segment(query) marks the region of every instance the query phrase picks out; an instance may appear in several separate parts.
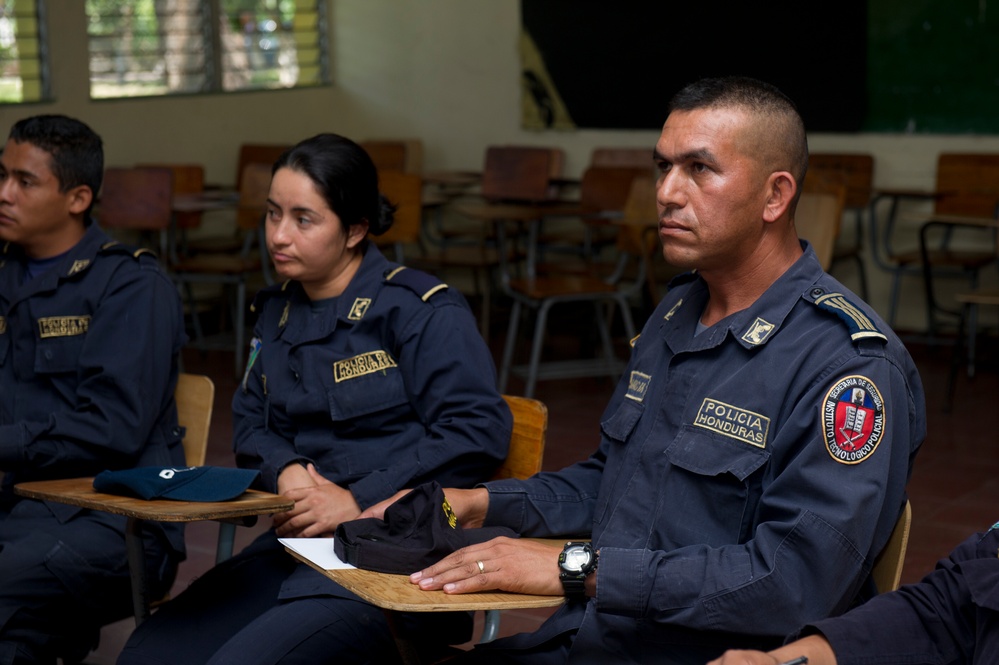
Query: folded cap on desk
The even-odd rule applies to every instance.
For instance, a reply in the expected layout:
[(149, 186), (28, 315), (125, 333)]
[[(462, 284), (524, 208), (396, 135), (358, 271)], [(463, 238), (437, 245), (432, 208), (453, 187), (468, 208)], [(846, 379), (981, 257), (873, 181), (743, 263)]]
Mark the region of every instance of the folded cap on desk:
[(475, 529), (464, 529), (459, 525), (439, 483), (431, 482), (415, 488), (386, 509), (384, 519), (368, 518), (341, 523), (334, 533), (334, 551), (341, 560), (362, 569), (387, 573), (408, 574), (430, 566), (457, 549), (500, 536), (516, 537), (516, 533), (507, 527), (491, 527)]
[(110, 494), (137, 496), (144, 499), (154, 499), (158, 498), (200, 502), (224, 501), (237, 497), (246, 491), (259, 474), (257, 470), (207, 466), (182, 468), (162, 467), (144, 467), (114, 471), (103, 471), (94, 478), (93, 485), (96, 490)]

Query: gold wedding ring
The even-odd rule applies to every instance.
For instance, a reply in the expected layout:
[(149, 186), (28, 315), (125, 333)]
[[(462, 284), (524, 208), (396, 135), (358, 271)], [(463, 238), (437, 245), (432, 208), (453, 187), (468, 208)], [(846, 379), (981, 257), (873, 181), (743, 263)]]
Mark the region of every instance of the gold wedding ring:
[(484, 564), (481, 560), (477, 560), (476, 563), (478, 567), (480, 574), (484, 574)]

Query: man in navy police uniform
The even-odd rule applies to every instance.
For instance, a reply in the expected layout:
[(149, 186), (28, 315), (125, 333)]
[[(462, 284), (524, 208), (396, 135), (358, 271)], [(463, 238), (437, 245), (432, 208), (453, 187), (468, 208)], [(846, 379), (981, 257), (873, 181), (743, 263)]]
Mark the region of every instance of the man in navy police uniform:
[(710, 665), (775, 665), (805, 656), (809, 665), (858, 665), (874, 663), (881, 665), (991, 665), (999, 661), (999, 523), (986, 532), (973, 535), (956, 548), (919, 582), (879, 596), (841, 616), (820, 621), (806, 627), (798, 634), (805, 636), (769, 653), (740, 651), (729, 652)]
[(558, 472), (542, 473), (529, 479), (494, 481), (473, 490), (446, 490), (454, 511), (465, 526), (506, 525), (527, 536), (593, 539), (591, 543), (554, 547), (523, 539), (500, 538), (462, 549), (410, 578), (422, 588), (458, 593), (493, 589), (568, 596), (566, 603), (536, 631), (485, 644), (462, 656), (472, 662), (589, 663), (703, 663), (733, 646), (773, 647), (802, 623), (841, 613), (875, 593), (869, 574), (903, 507), (911, 462), (925, 434), (924, 397), (917, 371), (902, 344), (869, 308), (823, 271), (811, 247), (796, 236), (794, 214), (808, 160), (805, 128), (791, 101), (772, 86), (751, 79), (729, 78), (694, 82), (675, 96), (655, 151), (660, 237), (667, 262), (692, 272), (676, 280), (635, 341), (630, 362), (602, 418), (599, 449), (587, 459)]
[[(62, 116), (35, 116), (15, 123), (0, 157), (0, 476), (0, 663), (51, 663), (58, 656), (79, 661), (96, 643), (100, 623), (130, 614), (130, 590), (125, 548), (125, 517), (18, 497), (12, 489), (18, 482), (95, 475), (103, 470), (147, 466), (183, 466), (184, 459), (173, 394), (177, 378), (179, 349), (185, 340), (179, 296), (153, 255), (127, 248), (111, 240), (89, 217), (104, 172), (101, 138), (82, 122)], [(153, 524), (143, 532), (151, 594), (164, 594), (184, 553), (181, 527)]]

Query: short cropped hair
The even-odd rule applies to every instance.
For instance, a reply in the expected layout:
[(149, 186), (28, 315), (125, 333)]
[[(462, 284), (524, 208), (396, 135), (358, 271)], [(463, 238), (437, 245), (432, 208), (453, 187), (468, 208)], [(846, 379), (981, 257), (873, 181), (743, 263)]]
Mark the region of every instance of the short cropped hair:
[(345, 231), (351, 226), (367, 221), (369, 232), (373, 235), (380, 235), (389, 229), (393, 220), (394, 207), (379, 193), (377, 169), (367, 152), (356, 143), (345, 137), (331, 133), (323, 133), (301, 141), (283, 154), (273, 166), (273, 173), (284, 167), (307, 176), (333, 212), (338, 216)]
[(19, 120), (11, 129), (8, 139), (18, 143), (28, 143), (46, 152), (51, 156), (50, 167), (59, 183), (60, 191), (64, 192), (81, 185), (89, 187), (93, 195), (91, 206), (96, 199), (102, 183), (104, 164), (102, 138), (81, 121), (62, 115), (38, 115)]
[(689, 111), (708, 108), (737, 108), (760, 119), (760, 125), (757, 134), (757, 144), (769, 167), (775, 170), (787, 170), (796, 178), (799, 195), (808, 165), (808, 147), (804, 123), (794, 103), (783, 93), (771, 84), (748, 77), (722, 77), (704, 79), (687, 85), (671, 99), (668, 111)]

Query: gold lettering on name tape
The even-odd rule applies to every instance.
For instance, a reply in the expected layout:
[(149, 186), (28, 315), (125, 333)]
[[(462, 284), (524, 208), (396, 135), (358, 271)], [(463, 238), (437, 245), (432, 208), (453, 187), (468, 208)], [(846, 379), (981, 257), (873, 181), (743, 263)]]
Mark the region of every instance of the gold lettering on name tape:
[(87, 332), (91, 318), (90, 316), (67, 316), (63, 317), (46, 317), (38, 319), (40, 338), (62, 337), (82, 335)]
[(397, 367), (396, 361), (384, 350), (377, 350), (335, 362), (333, 367), (334, 377), (336, 383), (385, 370), (385, 369)]
[(5, 318), (6, 317), (0, 317), (0, 334), (2, 334), (6, 333), (7, 329), (7, 322)]
[(695, 425), (744, 442), (757, 447), (764, 448), (766, 444), (770, 421), (768, 417), (709, 398), (705, 398), (694, 420)]

